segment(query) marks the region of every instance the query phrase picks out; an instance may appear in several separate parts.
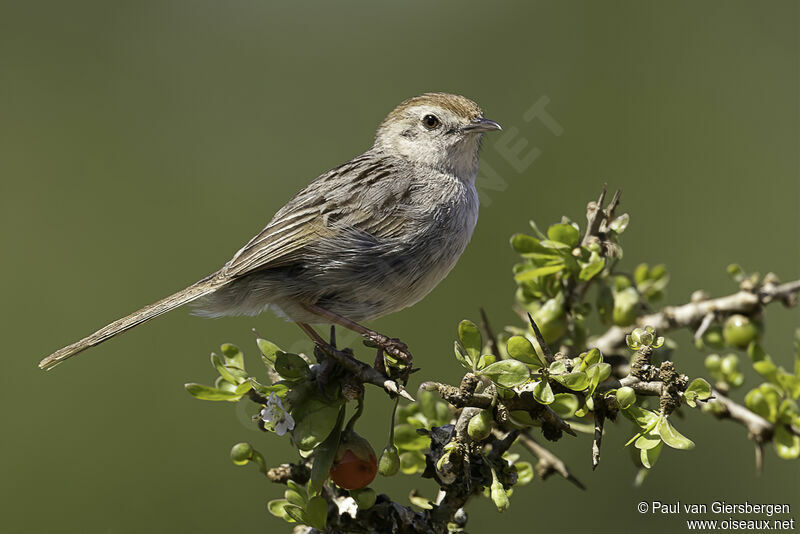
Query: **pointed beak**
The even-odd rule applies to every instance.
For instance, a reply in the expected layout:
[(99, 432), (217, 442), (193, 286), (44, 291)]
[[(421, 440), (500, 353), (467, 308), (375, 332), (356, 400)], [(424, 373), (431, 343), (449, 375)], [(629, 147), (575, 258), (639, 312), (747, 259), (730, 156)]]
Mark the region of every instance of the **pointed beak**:
[(472, 120), (470, 125), (463, 127), (463, 131), (474, 133), (480, 133), (492, 131), (499, 131), (503, 128), (496, 122), (492, 120), (480, 117)]

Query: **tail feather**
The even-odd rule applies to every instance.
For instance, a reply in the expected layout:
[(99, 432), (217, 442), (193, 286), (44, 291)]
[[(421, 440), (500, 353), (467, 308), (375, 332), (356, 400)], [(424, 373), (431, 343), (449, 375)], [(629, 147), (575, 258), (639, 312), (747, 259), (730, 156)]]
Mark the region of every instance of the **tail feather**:
[(38, 364), (41, 369), (49, 370), (69, 358), (89, 348), (99, 344), (138, 325), (212, 292), (222, 284), (212, 278), (200, 281), (176, 293), (147, 306), (127, 316), (117, 320), (109, 324), (81, 340), (60, 349), (44, 359)]

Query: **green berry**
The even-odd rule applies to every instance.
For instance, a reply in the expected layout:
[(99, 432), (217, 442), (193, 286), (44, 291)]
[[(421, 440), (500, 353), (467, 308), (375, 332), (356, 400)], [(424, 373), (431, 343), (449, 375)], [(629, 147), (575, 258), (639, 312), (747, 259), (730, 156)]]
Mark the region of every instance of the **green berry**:
[(238, 443), (232, 447), (231, 452), (231, 458), (235, 465), (245, 465), (252, 457), (254, 451), (249, 443), (243, 442), (242, 443)]
[(470, 437), (476, 441), (481, 441), (487, 438), (491, 434), (493, 417), (491, 410), (482, 410), (470, 419), (467, 430)]
[(636, 402), (636, 394), (634, 390), (630, 387), (625, 386), (618, 389), (616, 395), (617, 401), (621, 409), (626, 409), (632, 405)]
[(386, 477), (395, 475), (398, 471), (400, 467), (400, 458), (398, 450), (396, 446), (392, 445), (384, 448), (379, 461), (378, 471), (381, 475)]
[(724, 340), (727, 344), (736, 348), (743, 349), (747, 347), (751, 342), (757, 340), (760, 336), (760, 327), (748, 317), (740, 314), (736, 314), (729, 317), (724, 324), (723, 333)]

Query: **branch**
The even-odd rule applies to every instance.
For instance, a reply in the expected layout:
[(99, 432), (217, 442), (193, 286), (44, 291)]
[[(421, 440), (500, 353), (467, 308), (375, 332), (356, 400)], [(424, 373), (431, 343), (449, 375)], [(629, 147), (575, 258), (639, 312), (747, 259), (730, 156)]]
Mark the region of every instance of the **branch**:
[(742, 290), (734, 294), (714, 299), (708, 299), (673, 307), (665, 307), (662, 311), (637, 318), (636, 324), (626, 327), (613, 326), (592, 343), (604, 354), (612, 354), (625, 345), (625, 336), (638, 327), (651, 326), (660, 332), (695, 326), (710, 314), (750, 314), (767, 304), (778, 300), (789, 306), (794, 304), (794, 297), (800, 290), (800, 280), (779, 284), (766, 284), (754, 291)]
[(774, 426), (773, 424), (747, 408), (737, 403), (716, 389), (712, 389), (712, 397), (707, 403), (712, 406), (717, 405), (720, 409), (711, 411), (717, 418), (724, 419), (729, 419), (738, 422), (747, 428), (748, 432), (748, 437), (758, 443), (765, 443), (770, 441), (774, 434)]
[[(553, 472), (557, 473), (567, 480), (583, 490), (587, 489), (570, 471), (566, 464), (558, 457), (534, 439), (526, 429), (520, 432), (517, 441), (532, 454), (537, 457), (539, 461), (537, 465), (538, 474), (543, 479), (547, 479)], [(502, 436), (501, 431), (494, 431), (496, 436)]]

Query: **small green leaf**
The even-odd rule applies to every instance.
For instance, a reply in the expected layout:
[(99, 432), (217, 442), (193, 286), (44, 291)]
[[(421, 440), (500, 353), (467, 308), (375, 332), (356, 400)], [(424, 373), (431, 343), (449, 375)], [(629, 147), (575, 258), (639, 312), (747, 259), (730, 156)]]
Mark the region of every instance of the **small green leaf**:
[(769, 382), (774, 384), (778, 384), (777, 375), (777, 367), (768, 356), (763, 360), (754, 362), (753, 367), (757, 372)]
[(561, 223), (550, 226), (547, 231), (547, 236), (550, 240), (564, 244), (571, 248), (577, 246), (580, 236), (579, 230), (570, 224)]
[(530, 370), (525, 364), (517, 360), (509, 359), (511, 360), (502, 360), (489, 365), (480, 371), (482, 375), (487, 377), (497, 384), (504, 387), (513, 387), (521, 384), (528, 380), (530, 376)]
[(211, 362), (212, 364), (223, 379), (230, 383), (230, 384), (237, 385), (239, 382), (233, 374), (226, 368), (221, 359), (217, 354), (213, 353), (211, 355)]
[[(605, 265), (605, 259), (598, 256), (597, 259), (592, 260), (581, 268), (579, 275), (579, 280), (584, 281), (589, 281), (595, 276), (602, 271)], [(593, 252), (592, 256), (596, 256), (597, 254)]]
[(326, 439), (334, 429), (336, 422), (336, 418), (342, 404), (341, 400), (334, 401), (313, 397), (293, 407), (291, 414), (295, 420), (295, 427), (292, 434), (299, 449), (304, 450), (311, 450)]
[(552, 389), (549, 384), (545, 379), (534, 384), (532, 391), (534, 397), (539, 403), (543, 404), (548, 405), (554, 402), (555, 398)]
[(527, 364), (541, 367), (542, 363), (539, 358), (532, 344), (526, 337), (519, 335), (510, 337), (507, 343), (507, 353), (513, 358)]
[(580, 372), (574, 372), (561, 375), (553, 375), (552, 378), (556, 380), (566, 387), (574, 391), (581, 391), (585, 389), (589, 386), (589, 379), (586, 373)]
[(264, 339), (258, 338), (256, 341), (262, 356), (263, 362), (269, 367), (274, 367), (276, 362), (277, 356), (279, 352), (283, 352), (276, 344)]
[(665, 444), (673, 448), (687, 450), (694, 448), (695, 444), (692, 441), (681, 434), (673, 427), (666, 417), (661, 416), (656, 426), (656, 431), (661, 437)]
[(322, 496), (318, 495), (310, 499), (305, 509), (309, 523), (307, 525), (324, 532), (327, 520), (328, 506), (327, 502)]
[(234, 367), (241, 370), (244, 370), (244, 357), (242, 352), (236, 345), (230, 344), (223, 344), (221, 347), (221, 351), (225, 360), (225, 366)]
[(689, 385), (684, 392), (684, 396), (688, 405), (695, 408), (697, 400), (705, 400), (711, 397), (711, 386), (707, 381), (701, 378), (695, 378)]
[(659, 445), (660, 445), (662, 440), (659, 434), (651, 431), (651, 432), (644, 433), (639, 436), (634, 443), (634, 446), (639, 449), (645, 450), (654, 448)]
[(588, 367), (592, 365), (598, 363), (602, 363), (603, 359), (602, 355), (599, 349), (593, 348), (584, 355), (582, 359), (581, 365), (579, 370), (583, 371)]
[(557, 415), (563, 419), (565, 419), (573, 416), (579, 407), (579, 403), (578, 399), (575, 395), (568, 393), (559, 393), (554, 395), (554, 401), (549, 405)]
[(430, 446), (430, 438), (426, 435), (417, 433), (417, 427), (406, 423), (394, 426), (394, 444), (400, 449), (407, 451), (413, 451), (424, 450)]
[(324, 481), (328, 478), (330, 469), (333, 465), (338, 449), (341, 436), (341, 427), (344, 417), (345, 411), (345, 407), (341, 406), (333, 429), (328, 436), (314, 451), (310, 482), (310, 489), (317, 494), (322, 488)]
[(290, 380), (294, 380), (309, 376), (310, 372), (308, 365), (303, 358), (296, 354), (286, 353), (281, 351), (276, 354), (275, 369), (281, 377)]
[(268, 509), (271, 514), (288, 522), (294, 522), (296, 521), (286, 513), (285, 508), (290, 503), (285, 499), (276, 499), (268, 502)]
[(623, 410), (623, 414), (641, 428), (647, 428), (654, 427), (657, 423), (659, 416), (655, 412), (641, 408), (636, 405), (631, 405), (628, 409)]
[(197, 398), (202, 400), (217, 401), (238, 401), (242, 395), (237, 394), (234, 392), (226, 391), (195, 383), (188, 383), (184, 386), (188, 393)]
[(473, 367), (459, 341), (454, 341), (454, 353), (457, 360), (466, 371), (472, 371)]
[(303, 524), (309, 524), (310, 522), (306, 513), (304, 509), (297, 506), (290, 504), (284, 505), (284, 510), (285, 514), (291, 518), (296, 522)]
[(291, 504), (298, 506), (302, 508), (306, 506), (307, 502), (306, 496), (299, 492), (293, 489), (289, 488), (284, 493), (285, 499)]
[(626, 213), (619, 216), (612, 221), (609, 225), (609, 229), (613, 230), (618, 234), (622, 234), (628, 226), (630, 217), (629, 218), (629, 214)]
[(462, 320), (459, 324), (458, 331), (459, 339), (467, 354), (473, 364), (477, 363), (483, 346), (481, 334), (477, 326), (472, 322), (468, 320)]
[(511, 237), (511, 245), (518, 254), (525, 254), (537, 252), (541, 252), (544, 248), (540, 246), (538, 239), (528, 235), (519, 233), (521, 234), (516, 234)]
[(611, 373), (611, 366), (607, 363), (598, 363), (590, 366), (585, 370), (589, 381), (588, 389), (589, 388), (588, 394), (593, 395), (595, 390), (599, 384), (607, 379)]
[(562, 262), (560, 262), (555, 264), (536, 268), (530, 270), (526, 270), (521, 272), (515, 276), (515, 282), (521, 283), (535, 280), (540, 277), (555, 273), (565, 269), (566, 265)]
[(485, 354), (480, 357), (478, 362), (477, 369), (479, 370), (484, 368), (487, 366), (492, 364), (498, 360), (494, 355), (489, 354)]
[(781, 459), (791, 460), (800, 457), (800, 437), (794, 435), (787, 430), (783, 425), (780, 425), (775, 427), (775, 446), (776, 452)]
[(659, 441), (655, 447), (647, 449), (640, 449), (640, 460), (643, 466), (648, 469), (652, 468), (655, 464), (659, 457), (662, 449), (662, 443)]
[(533, 467), (531, 463), (526, 461), (520, 461), (514, 463), (512, 467), (516, 470), (517, 474), (517, 485), (525, 485), (529, 483), (533, 480), (534, 476), (534, 472)]

